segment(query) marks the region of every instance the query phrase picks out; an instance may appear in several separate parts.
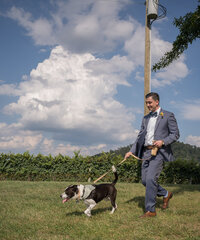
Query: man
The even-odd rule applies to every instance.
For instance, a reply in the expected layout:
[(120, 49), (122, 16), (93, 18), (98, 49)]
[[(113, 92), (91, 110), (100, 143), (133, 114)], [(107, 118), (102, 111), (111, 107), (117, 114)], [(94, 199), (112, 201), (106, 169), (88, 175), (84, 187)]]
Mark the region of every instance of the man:
[(148, 110), (149, 108), (150, 113), (143, 117), (141, 128), (136, 140), (129, 152), (125, 154), (125, 158), (127, 158), (132, 154), (136, 155), (141, 158), (145, 159), (142, 164), (142, 184), (146, 187), (145, 200), (145, 207), (146, 211), (144, 215), (141, 216), (141, 218), (150, 217), (156, 216), (156, 212), (155, 208), (156, 202), (156, 196), (160, 197), (163, 196), (163, 209), (167, 209), (169, 202), (173, 195), (172, 192), (169, 192), (158, 184), (158, 179), (160, 174), (162, 170), (164, 161), (174, 161), (172, 150), (170, 145), (174, 142), (178, 140), (179, 136), (179, 131), (177, 123), (173, 113), (164, 110), (160, 108), (159, 103), (159, 94), (152, 92), (146, 95), (146, 103)]

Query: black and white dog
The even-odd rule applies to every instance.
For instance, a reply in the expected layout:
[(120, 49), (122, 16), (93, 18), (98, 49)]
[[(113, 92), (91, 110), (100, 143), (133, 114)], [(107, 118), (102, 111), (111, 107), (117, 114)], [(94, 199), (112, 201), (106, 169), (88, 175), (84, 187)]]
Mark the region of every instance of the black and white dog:
[(112, 183), (108, 183), (96, 185), (71, 185), (65, 189), (64, 193), (63, 193), (59, 196), (63, 199), (63, 203), (64, 203), (71, 199), (80, 200), (84, 200), (85, 204), (89, 207), (83, 212), (88, 216), (91, 217), (91, 210), (95, 207), (97, 203), (104, 199), (110, 199), (112, 207), (111, 215), (112, 214), (113, 214), (117, 207), (117, 204), (115, 203), (117, 192), (115, 185), (118, 179), (118, 175), (115, 167), (113, 166), (112, 165), (112, 170), (115, 176), (115, 178), (113, 182)]

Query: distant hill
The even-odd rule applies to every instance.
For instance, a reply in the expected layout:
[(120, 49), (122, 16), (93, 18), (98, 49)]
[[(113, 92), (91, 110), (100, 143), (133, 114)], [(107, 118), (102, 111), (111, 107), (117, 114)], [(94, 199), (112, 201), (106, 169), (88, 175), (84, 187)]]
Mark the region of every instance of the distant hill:
[[(193, 146), (189, 144), (187, 144), (180, 142), (174, 142), (176, 143), (172, 144), (172, 148), (174, 155), (175, 159), (190, 160), (194, 160), (200, 162), (200, 147)], [(117, 155), (121, 155), (124, 156), (126, 152), (128, 152), (130, 149), (132, 145), (132, 144), (125, 147), (118, 148), (117, 150), (110, 150), (110, 153), (113, 153)]]

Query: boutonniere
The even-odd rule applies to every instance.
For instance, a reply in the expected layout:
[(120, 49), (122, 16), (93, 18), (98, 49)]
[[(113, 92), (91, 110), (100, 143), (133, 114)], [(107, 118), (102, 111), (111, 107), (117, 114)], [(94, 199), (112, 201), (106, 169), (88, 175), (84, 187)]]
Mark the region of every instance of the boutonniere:
[(164, 113), (162, 112), (161, 111), (160, 115), (163, 119), (164, 116)]

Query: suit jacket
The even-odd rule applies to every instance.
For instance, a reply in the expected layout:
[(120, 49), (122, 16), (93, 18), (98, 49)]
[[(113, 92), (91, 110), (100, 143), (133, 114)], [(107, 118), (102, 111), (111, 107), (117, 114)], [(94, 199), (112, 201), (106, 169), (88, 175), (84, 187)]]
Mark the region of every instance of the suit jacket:
[[(159, 149), (158, 154), (159, 155), (166, 161), (172, 161), (174, 160), (172, 151), (170, 146), (173, 142), (177, 141), (180, 135), (179, 136), (179, 131), (178, 127), (177, 122), (173, 113), (166, 111), (161, 109), (158, 117), (156, 122), (154, 134), (154, 140), (162, 140), (164, 141), (164, 145)], [(150, 118), (150, 114), (149, 114), (145, 116), (144, 115), (142, 122), (141, 128), (136, 140), (130, 150), (133, 154), (141, 158), (142, 158), (144, 150), (145, 137), (147, 132), (147, 126)]]

